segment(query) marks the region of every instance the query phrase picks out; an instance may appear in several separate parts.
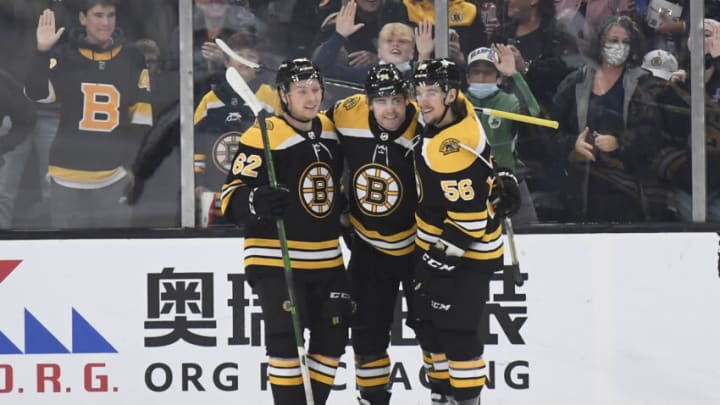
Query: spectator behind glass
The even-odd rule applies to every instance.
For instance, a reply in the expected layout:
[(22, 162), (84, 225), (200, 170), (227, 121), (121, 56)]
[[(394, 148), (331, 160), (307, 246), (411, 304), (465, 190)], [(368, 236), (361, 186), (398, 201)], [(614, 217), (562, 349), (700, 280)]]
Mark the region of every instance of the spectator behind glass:
[[(265, 24), (253, 14), (244, 1), (230, 3), (230, 0), (196, 0), (193, 27), (193, 50), (194, 86), (194, 102), (196, 106), (200, 99), (217, 84), (224, 81), (224, 55), (214, 41), (217, 37), (226, 40), (233, 34), (240, 31), (254, 34), (261, 38), (266, 29)], [(179, 54), (173, 58), (179, 61)], [(179, 38), (176, 33), (173, 39)], [(172, 48), (178, 50), (177, 46)]]
[[(377, 51), (379, 40), (379, 34), (382, 27), (391, 22), (408, 23), (407, 11), (403, 5), (396, 1), (388, 0), (354, 0), (357, 5), (355, 23), (364, 25), (349, 37), (344, 47), (348, 55), (347, 65), (352, 66), (367, 66), (378, 62)], [(315, 43), (320, 44), (325, 41), (336, 31), (335, 24), (339, 11), (343, 4), (343, 0), (331, 0), (320, 4), (316, 24), (320, 31)]]
[[(468, 88), (464, 94), (474, 107), (487, 108), (535, 116), (539, 116), (539, 106), (523, 77), (516, 69), (513, 53), (507, 45), (497, 44), (489, 48), (483, 47), (473, 50), (468, 56), (467, 78)], [(489, 116), (480, 113), (478, 116), (492, 146), (494, 160), (500, 172), (507, 168), (516, 173), (519, 163), (516, 159), (515, 146), (517, 127), (512, 120)], [(521, 196), (521, 208), (513, 218), (513, 222), (517, 224), (537, 223), (537, 217), (527, 184), (521, 179), (519, 184)], [(504, 76), (513, 81), (515, 94), (501, 90), (498, 86)]]
[(130, 180), (125, 169), (137, 148), (143, 135), (152, 125), (149, 76), (143, 56), (134, 48), (125, 45), (121, 31), (115, 27), (116, 3), (112, 0), (85, 0), (78, 16), (81, 27), (71, 30), (68, 43), (54, 46), (66, 28), (56, 29), (54, 13), (47, 8), (39, 18), (37, 32), (37, 52), (32, 61), (25, 83), (25, 92), (31, 99), (41, 102), (60, 102), (61, 106), (59, 127), (50, 151), (48, 173), (51, 178), (51, 222), (54, 227), (65, 228), (128, 227), (131, 223), (132, 212), (129, 206), (119, 203)]
[[(555, 0), (555, 7), (557, 19), (565, 25), (572, 28), (568, 31), (573, 35), (577, 34), (580, 39), (586, 39), (585, 36), (595, 31), (598, 27), (607, 17), (627, 14), (632, 12), (635, 6), (633, 0)], [(644, 3), (649, 0), (639, 0)]]
[(665, 50), (677, 56), (685, 51), (684, 47), (687, 37), (687, 25), (689, 21), (690, 3), (685, 0), (667, 0), (667, 2), (675, 6), (674, 10), (667, 8), (662, 8), (656, 11), (651, 6), (653, 0), (648, 0), (648, 5), (643, 11), (638, 7), (634, 15), (637, 22), (644, 34), (646, 38), (649, 48)]
[(655, 176), (650, 174), (650, 161), (657, 153), (665, 139), (660, 112), (656, 106), (648, 87), (649, 73), (638, 66), (643, 57), (643, 38), (635, 23), (627, 16), (609, 18), (600, 28), (591, 48), (590, 59), (586, 65), (569, 75), (560, 85), (554, 100), (552, 117), (560, 122), (559, 140), (565, 144), (558, 159), (567, 159), (566, 194), (570, 221), (597, 222), (634, 222), (655, 219), (667, 219), (671, 211), (668, 192), (651, 183)]
[(5, 71), (0, 70), (0, 229), (9, 229), (13, 224), (13, 215), (23, 172), (27, 160), (31, 145), (30, 137), (34, 130), (36, 119), (36, 111), (34, 106), (23, 94), (21, 85)]
[[(692, 221), (692, 191), (690, 118), (690, 98), (689, 85), (674, 79), (679, 73), (675, 71), (670, 83), (663, 81), (663, 85), (659, 87), (657, 99), (665, 113), (663, 122), (671, 132), (671, 139), (655, 160), (655, 169), (661, 179), (671, 182), (673, 188), (678, 211), (682, 221)], [(705, 76), (705, 103), (706, 117), (705, 122), (707, 193), (707, 221), (720, 222), (720, 69), (720, 43), (715, 39), (720, 32), (720, 22), (710, 19), (704, 19)], [(678, 76), (682, 77), (687, 74), (681, 70)]]
[[(220, 189), (226, 179), (238, 146), (240, 136), (255, 122), (255, 115), (242, 98), (233, 91), (226, 81), (219, 84), (202, 98), (194, 113), (195, 137), (195, 181), (196, 207), (202, 207), (203, 198), (211, 198), (213, 202), (211, 212), (203, 209), (196, 223), (206, 226), (228, 223), (220, 213)], [(258, 99), (270, 105), (269, 109), (280, 111), (278, 95), (269, 85), (256, 83), (256, 70), (248, 67), (232, 59), (226, 57), (224, 66), (235, 68), (252, 89), (259, 87), (257, 93)], [(259, 63), (260, 59), (255, 47), (257, 40), (254, 36), (244, 33), (236, 33), (228, 39), (227, 44), (239, 55), (252, 62)]]
[[(316, 51), (313, 60), (326, 77), (359, 84), (363, 83), (369, 71), (369, 66), (348, 66), (337, 61), (342, 47), (353, 33), (362, 28), (362, 24), (354, 24), (357, 5), (353, 0), (341, 8), (336, 20), (335, 31)], [(408, 78), (412, 70), (411, 62), (414, 57), (415, 38), (411, 27), (401, 23), (388, 23), (380, 30), (377, 57), (381, 63), (393, 63)]]
[[(450, 35), (457, 35), (460, 46), (460, 50), (459, 54), (464, 56), (469, 51), (482, 46), (487, 46), (488, 42), (481, 14), (476, 6), (472, 1), (460, 0), (447, 0), (448, 8), (449, 26), (452, 30)], [(435, 8), (433, 0), (402, 0), (407, 10), (409, 22), (418, 27), (421, 23), (428, 22), (435, 24)]]
[(533, 93), (544, 111), (549, 110), (551, 100), (558, 84), (579, 62), (571, 57), (577, 55), (577, 48), (575, 44), (575, 39), (560, 30), (555, 19), (555, 12), (553, 0), (507, 0), (507, 19), (494, 34), (490, 43), (503, 43), (511, 46), (516, 60), (516, 67), (519, 72), (523, 73)]

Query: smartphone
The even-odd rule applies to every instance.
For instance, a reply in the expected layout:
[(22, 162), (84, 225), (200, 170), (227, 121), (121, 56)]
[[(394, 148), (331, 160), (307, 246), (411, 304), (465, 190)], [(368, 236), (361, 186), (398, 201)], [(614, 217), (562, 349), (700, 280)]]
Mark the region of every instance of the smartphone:
[(481, 5), (481, 13), (483, 24), (487, 25), (488, 21), (497, 19), (496, 5), (490, 2), (486, 2)]

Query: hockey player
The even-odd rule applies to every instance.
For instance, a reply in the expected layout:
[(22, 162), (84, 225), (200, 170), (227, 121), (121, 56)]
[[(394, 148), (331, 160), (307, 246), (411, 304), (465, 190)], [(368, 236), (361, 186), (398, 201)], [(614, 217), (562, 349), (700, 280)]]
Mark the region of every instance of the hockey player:
[(307, 59), (301, 58), (284, 62), (279, 67), (276, 78), (277, 91), (281, 101), (281, 115), (267, 119), (267, 129), (278, 182), (283, 184), (277, 188), (270, 187), (261, 133), (257, 123), (242, 135), (227, 181), (222, 190), (222, 211), (231, 221), (245, 226), (244, 261), (248, 282), (259, 297), (263, 311), (266, 350), (269, 357), (268, 375), (275, 404), (305, 404), (303, 383), (288, 299), (288, 287), (283, 276), (283, 261), (275, 219), (285, 219), (297, 308), (303, 327), (310, 330), (308, 361), (315, 404), (325, 404), (334, 381), (336, 370), (348, 339), (348, 328), (351, 306), (341, 249), (339, 245), (341, 202), (339, 177), (342, 171), (342, 157), (337, 135), (331, 121), (319, 112), (324, 93), (323, 80), (315, 65)]
[(412, 140), (416, 133), (418, 114), (416, 106), (409, 102), (409, 85), (403, 78), (399, 69), (394, 64), (379, 64), (371, 67), (365, 83), (365, 94), (356, 94), (338, 102), (328, 115), (334, 122), (341, 140), (349, 178), (349, 219), (355, 234), (349, 266), (353, 298), (358, 305), (352, 328), (352, 343), (355, 355), (356, 385), (360, 392), (360, 404), (389, 404), (391, 363), (387, 352), (398, 290), (400, 283), (407, 294), (412, 288), (413, 255), (416, 230), (414, 216), (416, 201), (412, 148)]
[(56, 45), (65, 28), (56, 29), (54, 13), (47, 8), (40, 17), (37, 29), (37, 52), (31, 63), (25, 85), (26, 95), (37, 102), (61, 102), (58, 132), (50, 150), (48, 173), (51, 179), (51, 218), (53, 226), (63, 228), (128, 227), (131, 223), (132, 211), (128, 205), (119, 203), (130, 181), (126, 168), (139, 146), (143, 135), (152, 125), (149, 76), (143, 56), (138, 50), (124, 45), (122, 33), (116, 27), (116, 2), (112, 0), (83, 0), (79, 18), (81, 26), (71, 31), (68, 43)]
[[(455, 63), (446, 59), (433, 59), (420, 64), (413, 77), (417, 100), (425, 126), (415, 149), (415, 160), (420, 194), (416, 218), (418, 227), (416, 243), (418, 250), (414, 294), (418, 322), (416, 329), (431, 386), (432, 404), (451, 404), (474, 405), (479, 403), (480, 392), (486, 381), (482, 339), (478, 331), (485, 304), (489, 297), (489, 284), (492, 273), (503, 268), (503, 249), (501, 217), (516, 209), (519, 201), (493, 197), (494, 188), (517, 189), (517, 183), (509, 180), (500, 187), (492, 166), (490, 146), (472, 106), (459, 90), (461, 79)], [(490, 202), (497, 199), (494, 207)]]

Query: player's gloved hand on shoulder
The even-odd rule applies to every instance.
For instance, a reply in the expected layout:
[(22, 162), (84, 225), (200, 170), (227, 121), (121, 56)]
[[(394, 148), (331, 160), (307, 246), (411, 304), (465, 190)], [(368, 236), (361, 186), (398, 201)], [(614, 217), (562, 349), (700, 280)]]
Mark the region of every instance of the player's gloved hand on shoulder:
[(494, 179), (492, 191), (489, 200), (493, 206), (495, 214), (501, 218), (510, 217), (517, 213), (521, 205), (521, 199), (519, 185), (516, 177), (509, 169), (498, 169)]
[(290, 194), (289, 189), (285, 186), (279, 184), (277, 188), (273, 188), (269, 185), (265, 185), (254, 188), (251, 192), (249, 198), (249, 210), (251, 214), (263, 219), (281, 219), (285, 217), (287, 208), (290, 201)]
[(421, 258), (424, 265), (431, 273), (449, 274), (460, 267), (461, 260), (461, 256), (452, 256), (447, 254), (447, 247), (439, 243), (438, 244), (432, 245), (428, 251), (423, 253)]

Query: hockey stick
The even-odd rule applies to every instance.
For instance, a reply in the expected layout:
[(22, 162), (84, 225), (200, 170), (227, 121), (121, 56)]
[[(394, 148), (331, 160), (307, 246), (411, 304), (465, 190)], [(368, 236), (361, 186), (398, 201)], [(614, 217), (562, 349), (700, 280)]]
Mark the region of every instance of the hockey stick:
[[(505, 217), (503, 222), (507, 237), (511, 255), (511, 262), (510, 269), (512, 273), (513, 279), (516, 286), (522, 286), (524, 283), (524, 279), (520, 270), (519, 263), (517, 256), (513, 227), (511, 219), (509, 217)], [(460, 142), (459, 146), (473, 154), (486, 164), (491, 171), (493, 176), (497, 177), (497, 173), (494, 166), (486, 159), (474, 149)], [(502, 181), (499, 181), (500, 187), (504, 187)]]
[(557, 129), (559, 128), (559, 122), (557, 121), (544, 119), (522, 114), (514, 113), (487, 108), (474, 107), (474, 109), (482, 114), (522, 122)]
[[(275, 74), (278, 70), (248, 60), (239, 55), (233, 50), (220, 38), (216, 38), (215, 42), (218, 46), (227, 56), (248, 67), (254, 69), (259, 69), (268, 71)], [(364, 91), (364, 87), (359, 83), (350, 82), (346, 81), (328, 78), (324, 78), (324, 82), (337, 86), (360, 91)]]
[[(283, 219), (277, 219), (276, 224), (281, 247), (285, 279), (287, 287), (290, 305), (290, 311), (301, 370), (306, 400), (307, 405), (314, 404), (306, 353), (303, 338), (303, 333), (297, 308), (297, 301), (294, 287), (292, 270), (285, 227)], [(277, 188), (278, 184), (271, 151), (266, 121), (268, 114), (261, 103), (250, 89), (245, 81), (235, 68), (229, 67), (226, 71), (226, 79), (231, 87), (246, 103), (255, 114), (260, 128), (268, 176), (271, 188)]]
[(226, 55), (240, 63), (250, 68), (255, 69), (260, 68), (260, 65), (254, 62), (248, 60), (239, 55), (233, 50), (220, 38), (216, 38), (215, 42), (218, 46)]

